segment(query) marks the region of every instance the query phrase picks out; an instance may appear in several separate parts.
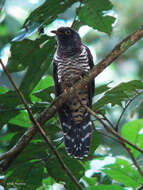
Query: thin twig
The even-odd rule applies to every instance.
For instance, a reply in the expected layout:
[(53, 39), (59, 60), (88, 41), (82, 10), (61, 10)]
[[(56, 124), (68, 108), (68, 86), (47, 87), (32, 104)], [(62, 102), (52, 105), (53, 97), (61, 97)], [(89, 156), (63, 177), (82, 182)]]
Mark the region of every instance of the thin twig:
[(133, 162), (141, 176), (143, 177), (143, 172), (138, 164), (131, 151), (130, 148), (128, 148), (123, 142), (122, 144), (123, 146), (126, 150), (130, 156)]
[[(93, 68), (85, 77), (76, 83), (73, 87), (69, 88), (68, 92), (66, 94), (65, 92), (55, 99), (48, 109), (47, 109), (42, 113), (40, 115), (38, 119), (38, 122), (42, 125), (53, 116), (62, 105), (67, 100), (68, 96), (74, 94), (77, 89), (82, 89), (86, 85), (92, 80), (96, 77), (107, 67), (116, 59), (121, 55), (130, 47), (143, 37), (143, 27), (141, 28), (140, 28), (135, 32), (131, 34), (123, 40), (123, 41), (116, 45), (114, 49), (101, 61), (95, 66)], [(3, 166), (3, 164), (8, 167), (11, 163), (16, 157), (19, 153), (23, 151), (23, 150), (28, 144), (35, 135), (37, 132), (37, 128), (36, 128), (32, 125), (21, 137), (18, 141), (14, 147), (13, 147), (7, 152), (0, 156), (0, 160), (5, 159), (0, 164), (0, 168), (4, 167)], [(139, 150), (141, 153), (142, 151), (141, 149), (141, 151)]]
[[(131, 143), (125, 139), (120, 136), (114, 129), (112, 129), (105, 124), (102, 120), (103, 119), (101, 119), (97, 116), (95, 112), (94, 112), (87, 106), (82, 104), (87, 110), (90, 114), (91, 114), (103, 125), (106, 130), (116, 136), (119, 140), (119, 141), (127, 151), (129, 154), (133, 162), (141, 176), (143, 177), (143, 172), (135, 159), (131, 151), (130, 152), (130, 148), (127, 147), (125, 143), (129, 144), (131, 147)], [(143, 154), (143, 151), (142, 152)]]
[(115, 129), (117, 132), (119, 128), (119, 124), (125, 112), (129, 106), (141, 93), (140, 93), (138, 94), (137, 94), (130, 100), (128, 102), (123, 109), (123, 110), (116, 124)]
[(113, 128), (114, 128), (114, 126), (110, 120), (103, 114), (99, 112), (99, 113), (103, 118), (106, 122), (107, 121), (108, 124)]
[(21, 101), (24, 105), (29, 115), (29, 117), (33, 124), (35, 125), (45, 141), (47, 143), (51, 150), (53, 152), (57, 159), (59, 163), (65, 172), (73, 182), (79, 190), (82, 190), (82, 188), (80, 184), (78, 182), (75, 177), (69, 169), (65, 164), (61, 158), (58, 152), (49, 139), (46, 135), (45, 131), (43, 130), (38, 121), (34, 118), (32, 113), (28, 106), (28, 105), (23, 95), (20, 90), (19, 90), (11, 77), (7, 71), (4, 65), (0, 59), (0, 63), (3, 69), (3, 70), (7, 76), (9, 80), (13, 86), (16, 91), (18, 95), (21, 100)]
[(142, 150), (127, 140), (119, 135), (119, 133), (117, 133), (113, 128), (112, 130), (109, 126), (105, 125), (107, 124), (103, 122), (103, 120), (98, 117), (95, 112), (91, 110), (88, 106), (84, 105), (83, 105), (91, 115), (92, 115), (103, 125), (106, 130), (115, 136), (121, 141), (125, 143), (126, 143), (134, 148), (143, 154), (143, 150)]

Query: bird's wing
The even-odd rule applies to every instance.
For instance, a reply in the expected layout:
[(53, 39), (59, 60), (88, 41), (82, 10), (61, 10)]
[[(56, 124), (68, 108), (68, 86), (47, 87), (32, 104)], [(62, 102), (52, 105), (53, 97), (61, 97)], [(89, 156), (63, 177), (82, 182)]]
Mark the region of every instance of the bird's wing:
[(53, 76), (55, 87), (55, 96), (59, 96), (62, 92), (61, 91), (61, 87), (58, 81), (57, 67), (57, 63), (54, 59), (53, 61)]
[[(91, 82), (90, 80), (88, 92), (89, 98), (89, 102), (91, 108), (92, 100), (93, 96), (94, 96), (95, 89), (95, 85), (94, 78)], [(93, 58), (91, 53), (88, 47), (86, 46), (85, 46), (87, 53), (87, 57), (88, 55), (90, 69), (92, 69), (94, 67)]]

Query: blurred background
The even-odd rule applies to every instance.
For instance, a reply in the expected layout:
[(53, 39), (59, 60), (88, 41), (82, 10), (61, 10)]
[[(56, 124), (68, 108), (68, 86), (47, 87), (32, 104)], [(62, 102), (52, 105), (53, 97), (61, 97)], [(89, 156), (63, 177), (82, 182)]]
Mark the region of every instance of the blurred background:
[[(112, 0), (114, 7), (113, 11), (110, 11), (108, 14), (112, 15), (117, 18), (114, 24), (113, 31), (110, 37), (107, 34), (93, 30), (86, 26), (80, 27), (79, 33), (82, 38), (83, 43), (89, 46), (94, 56), (95, 64), (100, 60), (120, 41), (129, 34), (134, 31), (140, 26), (142, 25), (142, 18), (143, 10), (142, 12), (143, 5), (141, 1), (127, 0), (126, 1), (122, 0), (116, 1), (117, 0)], [(4, 57), (6, 62), (9, 54), (7, 47), (12, 39), (17, 35), (21, 28), (25, 20), (32, 11), (45, 1), (43, 0), (28, 0), (24, 1), (20, 0), (1, 0), (0, 3), (1, 8), (0, 9), (0, 55)], [(112, 81), (116, 84), (122, 81), (128, 81), (128, 80), (141, 78), (143, 70), (142, 55), (142, 40), (133, 47), (121, 57), (117, 60), (115, 64), (108, 68), (101, 74), (97, 77), (96, 82), (98, 84)], [(75, 15), (75, 8), (77, 7), (77, 3), (76, 3), (56, 20), (55, 22), (46, 27), (45, 32), (49, 35), (51, 35), (50, 32), (51, 29), (56, 28), (60, 26), (71, 26), (73, 20)], [(3, 81), (1, 77), (0, 84), (2, 86)]]
[[(79, 33), (82, 38), (83, 43), (89, 47), (94, 57), (94, 63), (97, 64), (101, 60), (112, 50), (114, 46), (128, 35), (133, 32), (140, 27), (143, 23), (143, 5), (142, 1), (128, 0), (111, 0), (114, 6), (114, 9), (106, 14), (113, 15), (116, 19), (111, 36), (109, 36), (105, 33), (99, 32), (87, 26), (83, 26), (79, 29)], [(9, 56), (10, 58), (10, 44), (12, 39), (16, 37), (21, 29), (23, 24), (25, 20), (32, 11), (45, 1), (43, 0), (1, 0), (0, 3), (0, 56), (5, 64), (6, 66)], [(108, 86), (113, 87), (122, 82), (126, 82), (131, 80), (140, 79), (142, 80), (143, 70), (143, 40), (140, 40), (131, 48), (119, 58), (110, 66), (106, 69), (96, 78), (95, 83), (97, 87), (103, 84), (111, 83)], [(98, 165), (96, 159), (96, 163), (99, 167), (95, 168), (94, 159), (91, 163), (91, 169), (85, 174), (90, 177), (95, 171), (98, 172), (103, 165), (114, 162), (114, 155), (126, 155), (119, 145), (118, 149), (116, 143), (108, 139), (108, 143), (105, 135), (102, 139), (102, 145), (99, 147), (97, 152), (100, 154), (108, 154), (109, 156), (103, 161), (99, 160)], [(60, 14), (58, 19), (48, 26), (46, 26), (44, 31), (48, 35), (52, 35), (50, 31), (57, 28), (61, 26), (71, 26), (73, 21), (75, 17), (75, 9), (77, 6), (77, 2), (61, 16)], [(121, 125), (128, 121), (141, 117), (143, 113), (143, 108), (142, 97), (139, 97), (128, 109), (123, 118), (120, 124)], [(112, 121), (114, 123), (120, 115), (121, 109), (119, 106), (115, 106), (109, 111), (108, 116)], [(0, 66), (0, 86), (11, 88), (7, 78), (2, 71)], [(19, 72), (17, 73), (12, 73), (13, 77), (19, 86), (20, 80), (23, 76), (23, 72)], [(34, 34), (27, 38), (34, 39), (38, 36), (35, 32)], [(51, 75), (51, 67), (47, 73)], [(103, 130), (101, 126), (98, 126), (99, 130)], [(138, 107), (136, 106), (138, 101), (139, 103)]]

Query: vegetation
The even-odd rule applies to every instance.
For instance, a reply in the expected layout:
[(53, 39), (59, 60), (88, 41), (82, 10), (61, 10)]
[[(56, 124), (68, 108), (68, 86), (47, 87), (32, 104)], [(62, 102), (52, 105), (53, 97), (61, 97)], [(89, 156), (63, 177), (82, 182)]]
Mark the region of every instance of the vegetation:
[[(21, 21), (16, 20), (8, 14), (7, 3), (1, 0), (0, 9), (1, 13), (0, 38), (0, 70), (0, 164), (0, 188), (22, 190), (49, 190), (56, 184), (59, 189), (79, 190), (138, 190), (143, 189), (143, 121), (142, 117), (143, 113), (143, 89), (142, 76), (143, 72), (142, 65), (142, 51), (143, 41), (139, 39), (143, 38), (142, 18), (142, 2), (136, 2), (132, 0), (132, 3), (121, 0), (117, 2), (114, 0), (81, 0), (47, 0), (39, 2), (33, 11), (32, 5), (29, 11), (29, 15)], [(93, 54), (97, 53), (95, 62), (95, 66), (89, 74), (75, 84), (67, 93), (63, 93), (59, 98), (54, 99), (54, 91), (52, 75), (52, 61), (56, 47), (56, 38), (45, 33), (63, 20), (65, 21), (66, 25), (71, 26), (82, 34), (82, 41), (91, 48)], [(80, 160), (75, 159), (68, 156), (65, 150), (61, 130), (56, 112), (70, 94), (74, 92), (77, 88), (81, 88), (93, 78), (95, 78), (95, 96), (92, 110), (87, 107), (86, 109), (92, 114), (92, 119), (94, 126), (90, 154), (86, 159)], [(10, 54), (5, 56), (5, 51), (9, 48)], [(23, 6), (30, 6), (28, 0)], [(89, 25), (87, 32), (82, 33), (84, 27), (85, 31)], [(20, 6), (17, 1), (15, 0), (15, 5)], [(133, 9), (138, 9), (137, 14)]]

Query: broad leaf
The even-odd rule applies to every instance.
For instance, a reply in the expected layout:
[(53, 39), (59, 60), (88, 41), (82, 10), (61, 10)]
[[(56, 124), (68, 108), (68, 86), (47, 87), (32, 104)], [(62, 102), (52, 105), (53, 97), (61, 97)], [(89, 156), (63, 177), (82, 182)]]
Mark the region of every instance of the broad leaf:
[(53, 101), (53, 97), (52, 99), (51, 94), (54, 94), (54, 87), (52, 86), (49, 87), (43, 90), (39, 90), (38, 92), (33, 93), (33, 95), (39, 98), (44, 102), (52, 102)]
[(91, 186), (91, 185), (95, 187), (96, 183), (97, 183), (97, 179), (95, 177), (91, 177), (89, 178), (84, 176), (82, 179), (90, 186)]
[(5, 93), (0, 95), (0, 106), (6, 109), (11, 108), (21, 103), (21, 101), (18, 96), (16, 92), (14, 91), (9, 91)]
[(41, 50), (42, 49), (43, 52), (44, 48), (42, 48), (40, 50), (40, 45), (41, 45), (46, 41), (50, 40), (49, 37), (44, 35), (40, 39), (32, 40), (26, 39), (20, 42), (13, 42), (12, 41), (10, 50), (11, 52), (11, 56), (8, 62), (7, 69), (10, 72), (16, 72), (24, 70), (26, 67), (30, 65), (30, 63), (33, 63), (33, 67), (35, 64), (35, 57), (36, 53), (40, 55), (42, 53)]
[(50, 177), (46, 177), (46, 178), (42, 180), (42, 186), (35, 190), (43, 190), (44, 187), (46, 190), (50, 190), (51, 189), (51, 185), (53, 185), (57, 182), (52, 178)]
[(92, 134), (91, 143), (90, 149), (89, 156), (94, 154), (94, 153), (96, 149), (100, 144), (101, 138), (100, 134), (95, 130), (94, 130)]
[(4, 93), (8, 92), (8, 89), (4, 87), (0, 86), (0, 94), (4, 94)]
[[(65, 187), (67, 187), (69, 189), (73, 190), (77, 188), (63, 169), (55, 157), (51, 157), (51, 158), (52, 159), (48, 160), (47, 165), (47, 169), (49, 173), (50, 176), (54, 178), (57, 182), (61, 182), (64, 181), (65, 183)], [(68, 156), (66, 152), (62, 149), (60, 151), (60, 155), (61, 155), (63, 160), (67, 167), (71, 170), (72, 174), (73, 175), (75, 176), (78, 181), (81, 177), (82, 177), (84, 173), (84, 169), (83, 167), (77, 159), (72, 158)], [(55, 173), (55, 169), (56, 167), (56, 171)], [(54, 164), (54, 168), (53, 166)]]
[[(129, 122), (122, 126), (121, 131), (122, 136), (128, 140), (130, 142), (142, 149), (143, 149), (143, 121), (142, 119), (139, 119)], [(134, 148), (128, 145), (126, 146), (129, 146), (130, 149), (134, 156), (136, 157), (141, 154), (140, 152), (135, 149)]]
[(112, 178), (113, 179), (122, 184), (128, 187), (131, 187), (135, 189), (136, 188), (140, 185), (141, 185), (141, 181), (142, 177), (139, 175), (137, 175), (135, 174), (139, 172), (133, 167), (131, 163), (130, 164), (127, 160), (121, 159), (116, 159), (116, 162), (114, 164), (106, 165), (102, 171)]
[(48, 75), (43, 77), (41, 78), (43, 79), (41, 79), (33, 90), (33, 92), (35, 92), (39, 90), (43, 90), (53, 85), (53, 80), (52, 76)]
[(19, 112), (20, 111), (15, 110), (16, 106), (19, 104), (21, 104), (21, 102), (18, 96), (15, 91), (9, 91), (3, 94), (0, 94), (0, 118), (1, 116), (0, 123), (0, 128), (11, 119), (11, 118), (16, 116)]
[(107, 84), (104, 84), (95, 88), (95, 96), (99, 94), (105, 93), (106, 91), (110, 89), (110, 87), (108, 86), (111, 82)]
[(143, 90), (143, 82), (138, 80), (132, 80), (134, 81), (120, 83), (120, 84), (113, 88), (109, 90), (104, 94), (102, 98), (101, 98), (93, 105), (93, 109), (96, 110), (98, 110), (108, 104), (111, 103), (112, 106), (117, 105), (122, 106), (122, 102), (128, 100), (128, 99), (133, 97), (135, 94), (137, 90)]
[[(42, 185), (42, 181), (44, 177), (43, 175), (44, 173), (44, 159), (47, 158), (48, 149), (47, 148), (47, 144), (41, 140), (38, 141), (40, 142), (31, 142), (18, 156), (12, 163), (8, 170), (7, 172), (6, 170), (6, 176), (8, 187), (11, 187), (11, 182), (13, 182), (13, 187), (17, 187), (22, 190), (22, 189), (26, 190), (27, 189), (34, 190), (38, 188), (38, 187)], [(19, 186), (20, 182), (24, 184), (24, 186)]]
[(9, 123), (20, 126), (26, 127), (30, 127), (31, 126), (31, 122), (29, 118), (29, 116), (27, 112), (28, 111), (21, 111), (20, 113), (11, 119), (10, 118)]
[(88, 190), (126, 190), (124, 188), (118, 185), (113, 185), (115, 184), (111, 185), (101, 185), (95, 186), (91, 186), (85, 189)]
[(89, 26), (102, 32), (107, 32), (105, 33), (111, 34), (112, 30), (112, 24), (114, 23), (115, 19), (114, 17), (110, 16), (105, 16), (103, 12), (104, 11), (111, 10), (113, 6), (109, 0), (100, 0), (102, 1), (94, 0), (86, 0), (84, 4), (85, 5), (81, 7), (78, 12), (78, 16), (79, 18), (84, 24), (89, 25)]
[(24, 77), (21, 83), (20, 88), (24, 94), (26, 96), (30, 94), (40, 80), (47, 70), (52, 61), (54, 52), (55, 52), (55, 39), (51, 38), (50, 38), (44, 46), (45, 47), (40, 48), (40, 46), (36, 48), (30, 56), (32, 58), (27, 58), (29, 59), (29, 63), (28, 68)]
[[(25, 33), (30, 33), (31, 35), (32, 29), (34, 32), (37, 28), (42, 26), (43, 25), (47, 25), (51, 23), (57, 18), (58, 18), (59, 14), (64, 12), (67, 8), (71, 7), (74, 3), (78, 2), (78, 0), (59, 0), (46, 0), (44, 4), (43, 4), (32, 12), (28, 18), (26, 20), (23, 26), (24, 27), (26, 28), (25, 32), (22, 37), (24, 38), (24, 37), (28, 35)], [(30, 27), (33, 26), (32, 28)], [(21, 36), (20, 37), (21, 39)]]
[[(46, 36), (42, 36), (41, 38), (34, 41), (30, 40), (24, 40), (21, 42), (13, 42), (11, 49), (12, 56), (9, 61), (9, 63), (6, 69), (10, 72), (14, 72), (24, 70), (26, 67), (27, 69), (26, 73), (21, 83), (20, 88), (20, 89), (26, 97), (32, 91), (43, 75), (47, 70), (52, 61), (53, 55), (55, 51), (55, 39)], [(46, 40), (46, 44), (44, 44), (45, 42)]]
[(33, 190), (37, 189), (37, 187), (41, 186), (43, 177), (43, 173), (44, 169), (42, 164), (37, 162), (33, 163), (28, 162), (23, 164), (24, 163), (19, 164), (11, 170), (9, 168), (9, 170), (6, 176), (7, 179), (6, 182), (8, 188), (12, 187), (16, 187), (20, 190), (24, 190), (28, 189)]

